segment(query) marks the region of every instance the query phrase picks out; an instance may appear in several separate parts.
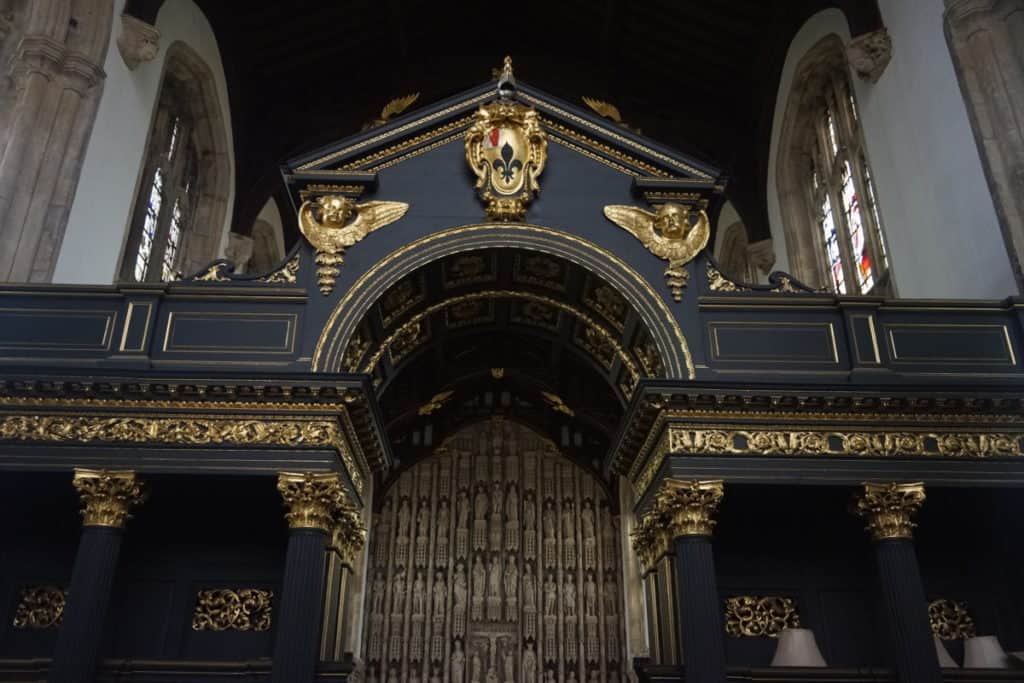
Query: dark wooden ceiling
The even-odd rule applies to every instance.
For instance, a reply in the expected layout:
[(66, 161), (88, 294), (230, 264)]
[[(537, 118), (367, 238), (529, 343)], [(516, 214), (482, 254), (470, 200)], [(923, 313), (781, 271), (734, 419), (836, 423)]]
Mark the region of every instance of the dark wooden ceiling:
[[(356, 0), (347, 2), (248, 0), (196, 0), (210, 20), (219, 41), (229, 84), (238, 176), (233, 230), (247, 232), (266, 199), (281, 190), (279, 165), (292, 156), (357, 132), (391, 97), (419, 91), (421, 105), (485, 82), (505, 54), (512, 54), (518, 78), (570, 101), (586, 95), (615, 103), (627, 121), (655, 139), (724, 168), (730, 175), (728, 194), (738, 208), (754, 241), (768, 236), (765, 185), (770, 130), (779, 76), (790, 38), (810, 15), (829, 6), (845, 11), (854, 36), (882, 25), (876, 0), (613, 0), (517, 1), (469, 10), (454, 3), (425, 0)], [(128, 0), (125, 11), (152, 22), (164, 0)]]

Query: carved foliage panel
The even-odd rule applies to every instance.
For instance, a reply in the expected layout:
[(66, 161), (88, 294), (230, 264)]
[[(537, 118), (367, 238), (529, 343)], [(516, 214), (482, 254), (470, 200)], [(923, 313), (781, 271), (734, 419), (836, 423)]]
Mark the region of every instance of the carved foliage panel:
[(519, 425), (497, 420), (465, 429), (430, 459), (406, 471), (388, 492), (372, 530), (371, 571), (367, 604), (366, 679), (380, 683), (433, 683), (607, 682), (625, 680), (624, 641), (617, 519), (612, 517), (603, 488), (588, 474), (558, 454), (551, 443)]

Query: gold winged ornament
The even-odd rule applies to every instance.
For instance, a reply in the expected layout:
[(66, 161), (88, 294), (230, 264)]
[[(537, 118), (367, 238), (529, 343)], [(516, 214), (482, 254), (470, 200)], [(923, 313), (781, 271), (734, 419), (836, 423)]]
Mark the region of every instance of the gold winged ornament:
[(370, 121), (363, 125), (362, 131), (364, 131), (381, 126), (389, 122), (391, 118), (403, 113), (407, 109), (419, 98), (419, 92), (391, 99), (382, 109), (379, 117)]
[(409, 204), (401, 202), (383, 201), (372, 201), (358, 204), (352, 199), (339, 195), (326, 195), (303, 202), (299, 210), (299, 226), (302, 233), (316, 250), (317, 275), (320, 292), (326, 296), (332, 291), (343, 261), (345, 249), (360, 241), (370, 233), (403, 217), (408, 210)]
[(692, 209), (675, 203), (667, 203), (657, 207), (656, 211), (648, 211), (637, 207), (625, 205), (609, 205), (604, 208), (605, 217), (633, 235), (653, 254), (669, 262), (665, 274), (667, 283), (675, 301), (681, 301), (688, 279), (688, 274), (684, 267), (706, 246), (710, 235), (709, 219), (703, 210), (698, 210), (696, 221), (691, 224)]

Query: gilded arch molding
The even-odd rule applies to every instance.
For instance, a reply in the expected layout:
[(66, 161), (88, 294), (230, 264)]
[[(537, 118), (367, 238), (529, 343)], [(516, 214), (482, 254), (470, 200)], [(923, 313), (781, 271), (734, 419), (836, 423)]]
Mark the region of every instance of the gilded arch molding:
[(666, 304), (653, 287), (631, 267), (612, 253), (580, 237), (547, 227), (527, 224), (492, 224), (467, 225), (445, 229), (414, 241), (396, 250), (376, 263), (351, 286), (332, 311), (314, 349), (311, 366), (314, 372), (339, 372), (345, 349), (359, 322), (374, 303), (396, 282), (418, 268), (438, 259), (460, 252), (486, 248), (520, 248), (543, 252), (566, 259), (599, 275), (615, 288), (637, 312), (650, 333), (665, 364), (666, 376), (672, 379), (693, 379), (695, 375), (694, 363), (683, 332)]

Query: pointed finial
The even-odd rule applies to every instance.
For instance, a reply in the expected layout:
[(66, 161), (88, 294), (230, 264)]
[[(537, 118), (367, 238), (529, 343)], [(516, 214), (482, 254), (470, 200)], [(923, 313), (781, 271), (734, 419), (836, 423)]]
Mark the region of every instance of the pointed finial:
[(516, 89), (516, 83), (513, 71), (511, 55), (504, 58), (501, 74), (498, 80), (497, 90), (500, 98), (505, 99), (511, 98), (514, 94)]

